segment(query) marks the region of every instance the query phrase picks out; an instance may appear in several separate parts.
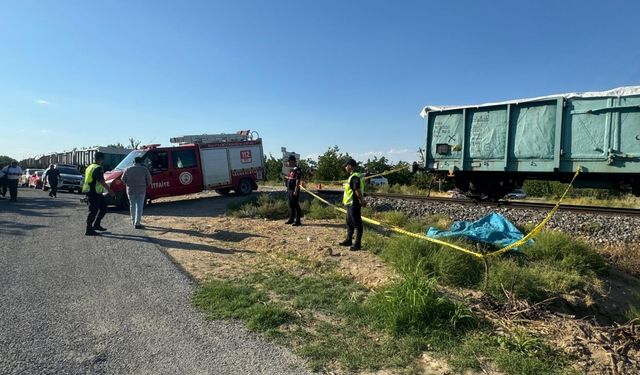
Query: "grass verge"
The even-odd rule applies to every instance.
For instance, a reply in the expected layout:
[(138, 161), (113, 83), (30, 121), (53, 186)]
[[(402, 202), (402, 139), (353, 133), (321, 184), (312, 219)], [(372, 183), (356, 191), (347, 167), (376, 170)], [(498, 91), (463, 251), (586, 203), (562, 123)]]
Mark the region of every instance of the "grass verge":
[[(435, 244), (401, 236), (365, 231), (364, 245), (396, 268), (400, 278), (378, 291), (366, 290), (349, 279), (337, 274), (332, 267), (305, 266), (304, 256), (298, 256), (297, 263), (306, 270), (305, 276), (280, 268), (259, 271), (241, 280), (209, 282), (195, 294), (194, 303), (212, 319), (232, 318), (245, 320), (250, 329), (265, 332), (266, 336), (279, 343), (293, 348), (295, 352), (308, 359), (312, 370), (373, 371), (386, 368), (394, 368), (404, 372), (420, 371), (419, 356), (425, 351), (447, 360), (454, 371), (479, 370), (496, 370), (506, 374), (559, 374), (572, 373), (567, 358), (547, 345), (544, 338), (519, 328), (498, 335), (488, 324), (472, 314), (464, 300), (452, 299), (439, 292), (442, 285), (479, 290), (483, 284), (484, 266), (475, 258)], [(549, 231), (538, 236), (535, 243), (522, 247), (520, 251), (491, 261), (487, 292), (499, 300), (504, 296), (503, 290), (511, 290), (516, 297), (536, 302), (558, 293), (568, 293), (574, 290), (596, 290), (601, 287), (599, 278), (606, 270), (604, 259), (589, 246), (566, 235)], [(266, 194), (232, 209), (227, 214), (242, 217), (285, 218), (287, 214), (285, 196)], [(367, 212), (386, 223), (423, 233), (427, 226), (445, 227), (449, 224), (447, 218), (437, 216), (415, 219), (396, 212), (379, 213)], [(332, 218), (343, 216), (313, 200), (302, 204), (308, 218)], [(629, 309), (628, 317), (637, 317), (637, 310)], [(460, 245), (473, 248), (469, 243), (457, 241)]]

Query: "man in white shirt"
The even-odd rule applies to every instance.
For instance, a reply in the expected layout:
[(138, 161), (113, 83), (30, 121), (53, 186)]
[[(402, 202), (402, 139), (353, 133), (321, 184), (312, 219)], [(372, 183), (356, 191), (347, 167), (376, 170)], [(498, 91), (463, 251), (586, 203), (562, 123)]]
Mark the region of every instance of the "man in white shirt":
[(17, 191), (18, 181), (23, 172), (21, 168), (15, 160), (10, 163), (10, 165), (6, 167), (2, 170), (6, 176), (11, 199), (12, 203), (17, 201)]

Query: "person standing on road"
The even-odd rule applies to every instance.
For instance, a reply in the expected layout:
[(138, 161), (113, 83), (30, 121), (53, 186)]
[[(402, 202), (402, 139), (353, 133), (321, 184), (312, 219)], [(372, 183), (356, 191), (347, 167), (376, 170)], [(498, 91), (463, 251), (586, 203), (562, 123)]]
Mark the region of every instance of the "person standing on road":
[(7, 181), (8, 179), (5, 170), (4, 166), (0, 166), (0, 196), (5, 197), (7, 190)]
[(142, 229), (141, 221), (147, 188), (152, 184), (152, 178), (148, 168), (143, 165), (143, 159), (137, 156), (134, 160), (135, 164), (125, 170), (122, 176), (122, 180), (126, 187), (127, 194), (130, 204), (130, 214), (133, 225), (136, 229)]
[(286, 179), (287, 196), (290, 213), (289, 220), (284, 223), (287, 224), (292, 224), (292, 226), (300, 226), (302, 213), (299, 201), (299, 196), (301, 175), (301, 171), (297, 164), (295, 155), (291, 154), (288, 159), (288, 165), (291, 169)]
[(105, 191), (113, 197), (115, 195), (106, 183), (104, 179), (104, 171), (101, 165), (104, 160), (104, 154), (101, 152), (96, 152), (94, 156), (94, 163), (90, 165), (86, 168), (84, 182), (82, 190), (87, 196), (89, 207), (89, 213), (86, 222), (86, 230), (85, 235), (92, 236), (99, 235), (98, 231), (104, 231), (107, 229), (101, 226), (101, 221), (106, 214), (107, 206), (103, 194)]
[[(10, 197), (11, 197), (10, 201), (15, 202), (17, 201), (17, 193), (18, 183), (19, 179), (23, 172), (21, 168), (15, 160), (10, 163), (10, 165), (6, 167), (2, 170), (5, 175), (7, 185), (10, 193)], [(3, 189), (4, 194), (6, 194), (6, 190)]]
[(60, 175), (60, 171), (52, 164), (43, 174), (43, 179), (42, 177), (43, 185), (43, 190), (45, 190), (45, 183), (49, 182), (48, 183), (50, 189), (49, 194), (50, 197), (57, 197), (57, 191), (58, 183)]
[[(364, 189), (365, 181), (361, 174), (356, 172), (357, 164), (354, 159), (349, 159), (345, 164), (345, 169), (350, 175), (344, 186), (343, 203), (347, 208), (346, 222), (347, 224), (347, 238), (338, 244), (341, 246), (349, 246), (351, 251), (356, 251), (361, 249), (361, 240), (363, 231), (363, 227), (361, 215), (361, 207), (365, 207), (366, 203), (364, 199)], [(355, 243), (353, 241), (354, 229), (356, 233)]]

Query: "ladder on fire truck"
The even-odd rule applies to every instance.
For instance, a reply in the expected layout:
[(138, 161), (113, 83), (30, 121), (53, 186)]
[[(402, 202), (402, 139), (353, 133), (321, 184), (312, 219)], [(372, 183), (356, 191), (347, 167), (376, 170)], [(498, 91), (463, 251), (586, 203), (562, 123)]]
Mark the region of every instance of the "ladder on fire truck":
[(170, 143), (185, 144), (197, 144), (216, 143), (233, 142), (253, 140), (253, 135), (258, 133), (247, 130), (243, 131), (239, 131), (236, 133), (223, 134), (225, 133), (217, 134), (187, 135), (170, 138)]

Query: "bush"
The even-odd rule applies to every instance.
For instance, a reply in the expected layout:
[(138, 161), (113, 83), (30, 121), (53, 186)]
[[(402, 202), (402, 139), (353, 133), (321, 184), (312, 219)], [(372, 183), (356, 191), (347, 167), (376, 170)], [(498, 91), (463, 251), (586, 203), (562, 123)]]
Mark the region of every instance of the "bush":
[(606, 263), (603, 257), (588, 245), (581, 241), (573, 239), (569, 235), (557, 232), (548, 231), (544, 232), (537, 236), (534, 243), (523, 248), (523, 251), (530, 260), (547, 263), (563, 270), (572, 271), (576, 271), (580, 274), (587, 274), (592, 272), (598, 274), (606, 271)]
[(484, 265), (478, 258), (443, 246), (439, 251), (434, 254), (433, 259), (434, 267), (436, 276), (447, 285), (472, 287), (478, 285), (484, 274)]
[(373, 321), (380, 327), (396, 335), (411, 334), (423, 334), (434, 328), (446, 325), (453, 327), (460, 325), (469, 324), (473, 322), (472, 314), (461, 305), (452, 303), (451, 301), (437, 293), (437, 283), (435, 278), (425, 276), (422, 265), (418, 264), (412, 268), (406, 269), (401, 279), (372, 296), (368, 303), (368, 307), (373, 317)]
[(504, 300), (506, 297), (503, 291), (504, 290), (514, 293), (514, 297), (525, 299), (533, 302), (537, 302), (545, 299), (548, 295), (543, 283), (537, 272), (526, 266), (520, 266), (517, 260), (512, 258), (506, 259), (499, 259), (491, 263), (489, 271), (489, 278), (487, 290), (490, 294), (499, 300)]
[(332, 207), (323, 203), (316, 199), (314, 199), (305, 205), (308, 205), (308, 209), (302, 209), (308, 212), (304, 215), (310, 219), (334, 219), (338, 217), (342, 217), (344, 214), (343, 214)]
[(242, 218), (263, 218), (272, 220), (275, 219), (283, 219), (289, 216), (288, 204), (286, 198), (281, 194), (261, 194), (238, 206), (237, 204), (229, 204), (227, 211), (227, 215)]
[(382, 246), (380, 254), (383, 258), (394, 266), (397, 270), (401, 270), (409, 268), (419, 263), (422, 265), (424, 272), (431, 273), (435, 271), (432, 260), (433, 256), (439, 249), (440, 245), (422, 240), (404, 236), (391, 236)]

